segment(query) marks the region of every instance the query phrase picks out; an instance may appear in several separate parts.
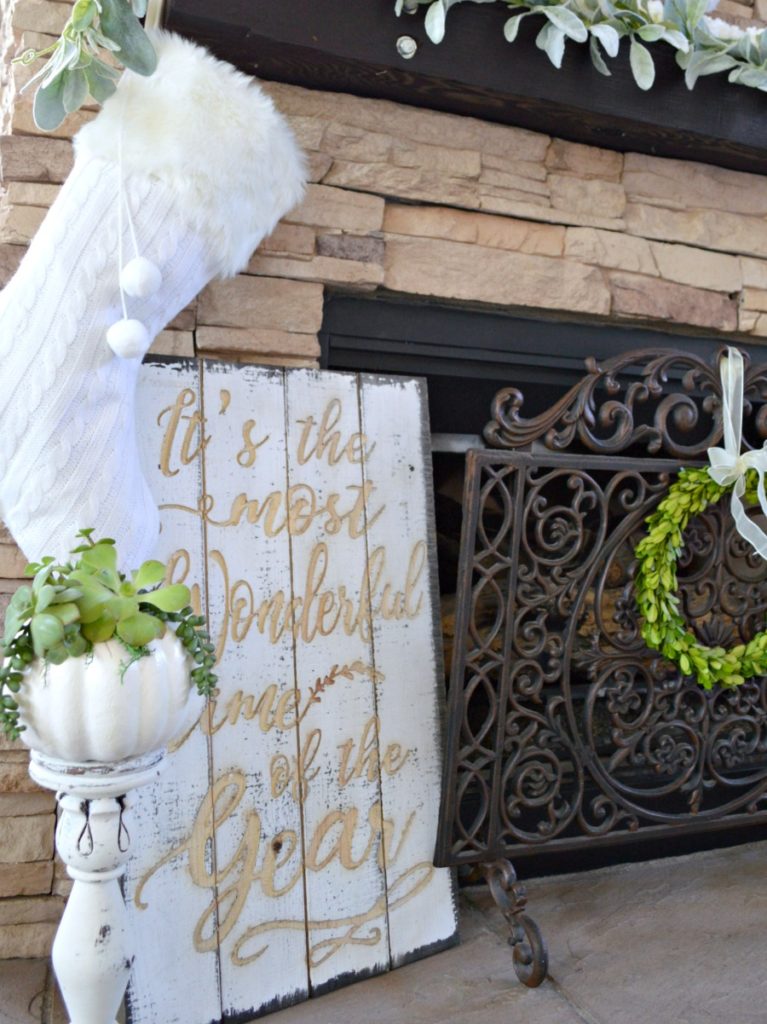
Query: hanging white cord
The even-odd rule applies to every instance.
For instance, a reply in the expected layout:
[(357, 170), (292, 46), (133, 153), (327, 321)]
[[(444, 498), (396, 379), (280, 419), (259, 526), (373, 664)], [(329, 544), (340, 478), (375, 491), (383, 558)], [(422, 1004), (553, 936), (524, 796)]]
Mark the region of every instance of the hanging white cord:
[(118, 185), (118, 280), (124, 321), (128, 319), (126, 299), (122, 284), (123, 258), (123, 206), (124, 196), (123, 173), (123, 126), (121, 122), (118, 134), (118, 174), (119, 178)]
[[(130, 359), (143, 357), (152, 341), (147, 328), (140, 320), (128, 318), (126, 294), (135, 298), (144, 299), (156, 293), (162, 282), (162, 274), (156, 265), (139, 254), (137, 237), (125, 186), (123, 143), (123, 124), (121, 120), (118, 132), (118, 154), (117, 167), (119, 179), (118, 184), (118, 281), (123, 317), (108, 328), (106, 335), (107, 344), (117, 356)], [(124, 265), (124, 219), (126, 214), (135, 257)]]
[(134, 252), (134, 257), (138, 258), (140, 255), (134, 223), (130, 207), (130, 203), (127, 191), (124, 186), (123, 172), (121, 167), (121, 180), (123, 184), (123, 196), (127, 218), (129, 228)]

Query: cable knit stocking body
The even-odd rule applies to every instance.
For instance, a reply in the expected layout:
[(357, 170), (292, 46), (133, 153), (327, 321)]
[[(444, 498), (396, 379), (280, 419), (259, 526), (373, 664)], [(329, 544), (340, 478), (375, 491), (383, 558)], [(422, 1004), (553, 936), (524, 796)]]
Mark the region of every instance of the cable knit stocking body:
[[(187, 41), (157, 32), (158, 70), (149, 80), (126, 72), (114, 97), (78, 137), (76, 163), (17, 272), (0, 297), (0, 512), (27, 558), (67, 555), (78, 529), (94, 526), (98, 535), (115, 537), (125, 567), (135, 566), (151, 555), (158, 531), (158, 511), (142, 474), (136, 440), (134, 399), (139, 360), (118, 358), (106, 344), (106, 330), (122, 316), (119, 286), (118, 243), (120, 178), (131, 211), (140, 253), (158, 265), (163, 277), (160, 291), (148, 299), (127, 298), (128, 316), (142, 321), (152, 339), (214, 276), (234, 273), (244, 265), (256, 244), (302, 195), (303, 161), (285, 124), (255, 83)], [(133, 253), (127, 223), (121, 246), (128, 260)], [(116, 158), (121, 135), (124, 140), (122, 162)]]

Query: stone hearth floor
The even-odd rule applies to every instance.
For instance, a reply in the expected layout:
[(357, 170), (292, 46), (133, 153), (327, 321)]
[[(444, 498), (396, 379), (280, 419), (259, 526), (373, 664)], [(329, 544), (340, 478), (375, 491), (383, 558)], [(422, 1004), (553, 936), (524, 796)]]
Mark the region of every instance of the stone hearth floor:
[[(767, 842), (745, 846), (528, 882), (529, 908), (549, 943), (550, 977), (538, 990), (527, 990), (516, 981), (511, 965), (504, 922), (484, 889), (465, 890), (461, 898), (462, 945), (439, 955), (270, 1016), (274, 1024), (573, 1024), (759, 1024), (767, 1020)], [(62, 1024), (66, 1020), (46, 961), (0, 961), (0, 1024)]]

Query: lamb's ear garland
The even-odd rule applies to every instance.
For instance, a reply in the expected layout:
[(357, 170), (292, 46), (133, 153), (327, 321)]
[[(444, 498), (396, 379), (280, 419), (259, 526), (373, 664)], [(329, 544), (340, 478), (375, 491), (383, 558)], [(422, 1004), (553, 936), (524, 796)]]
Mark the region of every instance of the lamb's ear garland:
[(288, 126), (256, 82), (189, 41), (159, 31), (152, 36), (159, 57), (157, 70), (149, 79), (126, 71), (104, 109), (75, 137), (75, 165), (14, 277), (0, 295), (0, 512), (25, 555), (33, 561), (50, 552), (64, 558), (77, 529), (93, 525), (97, 536), (115, 537), (126, 566), (136, 566), (152, 554), (158, 531), (158, 511), (142, 473), (136, 439), (134, 400), (139, 361), (156, 335), (212, 278), (232, 275), (243, 269), (256, 245), (303, 196), (305, 164)]

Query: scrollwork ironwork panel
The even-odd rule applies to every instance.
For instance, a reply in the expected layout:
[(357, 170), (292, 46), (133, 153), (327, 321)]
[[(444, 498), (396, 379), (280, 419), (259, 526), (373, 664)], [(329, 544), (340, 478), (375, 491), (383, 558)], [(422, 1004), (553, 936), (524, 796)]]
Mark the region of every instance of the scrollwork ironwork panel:
[[(618, 403), (617, 359), (609, 373), (592, 362), (588, 378), (524, 434), (530, 442), (543, 433), (547, 452), (479, 450), (468, 453), (444, 794), (437, 856), (440, 864), (484, 862), (515, 856), (550, 842), (562, 848), (624, 840), (626, 833), (708, 828), (767, 819), (767, 678), (754, 679), (740, 687), (706, 692), (642, 642), (633, 594), (634, 549), (644, 531), (644, 521), (673, 481), (680, 463), (668, 459), (556, 452), (562, 440), (608, 453), (646, 441), (651, 451), (700, 457), (702, 445), (716, 444), (720, 433), (719, 375), (694, 357), (668, 352), (628, 354), (620, 365), (636, 367), (643, 355), (651, 378), (683, 366), (682, 392), (664, 393), (639, 375)], [(726, 501), (690, 522), (678, 565), (681, 608), (702, 642), (727, 646), (748, 640), (763, 627), (767, 610), (767, 566), (734, 531)], [(747, 378), (751, 439), (764, 436), (765, 368), (755, 368)], [(639, 426), (631, 406), (652, 399), (656, 406)], [(669, 418), (694, 441), (669, 440)], [(613, 435), (594, 441), (593, 424), (613, 425)], [(497, 398), (495, 412), (508, 403), (508, 390)]]

